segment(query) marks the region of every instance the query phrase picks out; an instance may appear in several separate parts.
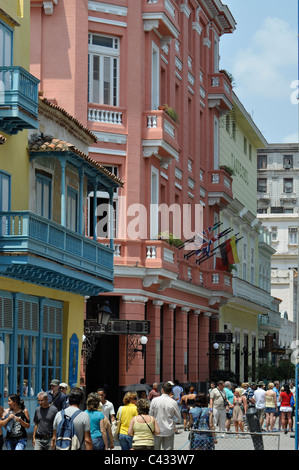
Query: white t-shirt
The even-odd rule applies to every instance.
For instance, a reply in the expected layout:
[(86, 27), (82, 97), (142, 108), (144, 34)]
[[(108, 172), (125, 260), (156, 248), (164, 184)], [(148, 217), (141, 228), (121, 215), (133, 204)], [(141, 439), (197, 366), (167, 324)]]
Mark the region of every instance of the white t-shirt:
[(154, 398), (151, 402), (149, 414), (154, 417), (157, 421), (161, 432), (159, 436), (171, 436), (175, 431), (174, 426), (174, 422), (181, 421), (181, 416), (178, 405), (175, 400), (168, 395), (164, 393), (159, 397)]
[(110, 415), (115, 415), (114, 405), (109, 401), (107, 399), (105, 404), (101, 403), (102, 409), (103, 414), (110, 420)]
[(258, 388), (254, 393), (255, 405), (257, 409), (261, 409), (265, 408), (265, 390), (262, 388)]

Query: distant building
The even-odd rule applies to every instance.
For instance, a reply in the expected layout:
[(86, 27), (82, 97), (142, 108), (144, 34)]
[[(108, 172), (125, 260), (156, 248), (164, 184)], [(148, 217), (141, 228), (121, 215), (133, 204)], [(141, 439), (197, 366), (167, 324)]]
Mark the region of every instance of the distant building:
[(271, 144), (264, 148), (258, 150), (257, 164), (258, 172), (257, 186), (258, 196), (258, 203), (257, 210), (259, 219), (268, 229), (271, 234), (271, 245), (276, 250), (272, 256), (271, 269), (271, 291), (273, 296), (281, 299), (280, 310), (283, 314), (284, 319), (292, 325), (290, 329), (295, 338), (295, 324), (298, 320), (297, 302), (298, 294), (298, 213), (299, 191), (299, 145), (293, 144)]
[[(256, 216), (257, 191), (256, 187), (257, 171), (257, 149), (268, 145), (266, 140), (235, 93), (233, 91), (233, 109), (220, 119), (220, 165), (226, 167), (232, 174), (233, 201), (221, 210), (220, 219), (223, 224), (222, 229), (233, 229), (226, 237), (227, 239), (236, 233), (238, 255), (239, 261), (233, 267), (233, 296), (221, 307), (220, 326), (221, 331), (232, 332), (234, 340), (231, 351), (226, 351), (222, 366), (234, 372), (238, 381), (256, 380), (256, 368), (259, 361), (268, 356), (264, 354), (265, 335), (272, 330), (279, 331), (280, 323), (280, 315), (273, 303), (274, 299), (271, 295), (270, 277), (271, 269), (271, 255), (275, 252), (270, 245), (269, 235)], [(266, 325), (262, 322), (267, 318)]]

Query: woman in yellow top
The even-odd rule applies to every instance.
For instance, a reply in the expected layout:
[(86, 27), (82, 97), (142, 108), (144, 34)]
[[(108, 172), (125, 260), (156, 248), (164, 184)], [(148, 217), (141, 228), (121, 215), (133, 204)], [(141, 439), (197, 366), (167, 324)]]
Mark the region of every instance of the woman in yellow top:
[(154, 450), (154, 435), (160, 434), (160, 429), (156, 419), (148, 414), (149, 413), (150, 403), (145, 399), (138, 399), (137, 406), (138, 416), (132, 418), (128, 431), (128, 435), (133, 437), (133, 446), (132, 446), (134, 450)]
[(137, 401), (137, 394), (133, 392), (127, 392), (123, 399), (124, 406), (121, 406), (118, 410), (117, 415), (117, 419), (121, 419), (120, 420), (119, 443), (122, 450), (131, 450), (133, 437), (128, 435), (128, 431), (131, 420), (133, 417), (138, 415), (136, 403)]

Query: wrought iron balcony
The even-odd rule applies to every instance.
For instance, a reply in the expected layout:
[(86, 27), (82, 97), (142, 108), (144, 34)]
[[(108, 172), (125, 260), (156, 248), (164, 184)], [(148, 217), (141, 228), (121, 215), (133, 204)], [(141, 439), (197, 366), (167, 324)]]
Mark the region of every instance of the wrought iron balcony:
[(104, 245), (72, 231), (51, 220), (41, 217), (28, 211), (9, 211), (0, 213), (0, 274), (20, 280), (42, 285), (51, 288), (56, 288), (83, 295), (97, 295), (101, 292), (113, 291), (113, 250)]
[(38, 128), (38, 86), (39, 80), (32, 75), (27, 71), (21, 67), (17, 66), (4, 66), (0, 68), (0, 129), (7, 134), (11, 135), (16, 134), (24, 129)]

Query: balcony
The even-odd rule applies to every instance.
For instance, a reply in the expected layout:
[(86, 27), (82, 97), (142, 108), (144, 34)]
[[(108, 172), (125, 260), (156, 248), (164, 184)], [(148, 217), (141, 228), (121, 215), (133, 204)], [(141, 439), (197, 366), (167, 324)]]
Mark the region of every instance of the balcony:
[(234, 297), (239, 298), (245, 301), (256, 304), (258, 307), (259, 313), (264, 314), (268, 313), (271, 308), (272, 297), (268, 292), (240, 278), (234, 277), (233, 280), (233, 289)]
[(208, 97), (209, 107), (212, 108), (217, 107), (221, 111), (229, 111), (233, 108), (232, 95), (232, 86), (230, 81), (224, 73), (220, 72), (208, 76)]
[(279, 312), (269, 311), (267, 314), (259, 316), (259, 325), (260, 329), (267, 332), (272, 331), (279, 331), (281, 328), (281, 316)]
[(291, 202), (292, 204), (296, 204), (297, 200), (297, 194), (292, 192), (283, 192), (285, 193), (281, 193), (280, 198), (280, 203), (283, 204), (286, 202), (290, 203)]
[(233, 201), (232, 182), (232, 177), (227, 171), (223, 169), (217, 170), (210, 170), (208, 173), (208, 183), (207, 187), (208, 195), (209, 205), (222, 204), (228, 204)]
[(24, 129), (38, 129), (38, 86), (39, 80), (21, 67), (12, 66), (10, 67), (0, 67), (0, 128), (4, 133), (11, 135), (16, 134)]
[(142, 143), (143, 147), (143, 156), (148, 157), (155, 155), (163, 161), (169, 162), (174, 158), (179, 161), (178, 125), (178, 124), (171, 119), (163, 110), (156, 110), (154, 111), (145, 111), (143, 114), (143, 139)]
[(0, 212), (0, 274), (4, 276), (70, 292), (83, 295), (97, 295), (101, 292), (113, 291), (113, 251), (109, 248), (74, 232), (48, 219), (39, 216), (28, 211), (10, 211), (8, 212)]
[(99, 130), (111, 132), (112, 130), (116, 132), (124, 132), (126, 125), (126, 109), (121, 107), (111, 106), (93, 103), (88, 103), (88, 112), (87, 110), (88, 117), (88, 121), (91, 125), (92, 130)]
[(222, 293), (222, 295), (227, 294), (230, 296), (232, 295), (232, 274), (227, 272), (221, 271), (210, 270), (206, 270), (204, 274), (204, 286), (213, 291), (217, 291)]
[(178, 7), (175, 3), (170, 0), (143, 0), (144, 4), (143, 11), (144, 31), (151, 31), (153, 28), (158, 29), (159, 33), (163, 36), (168, 37), (179, 38), (179, 24), (178, 26), (179, 11)]

